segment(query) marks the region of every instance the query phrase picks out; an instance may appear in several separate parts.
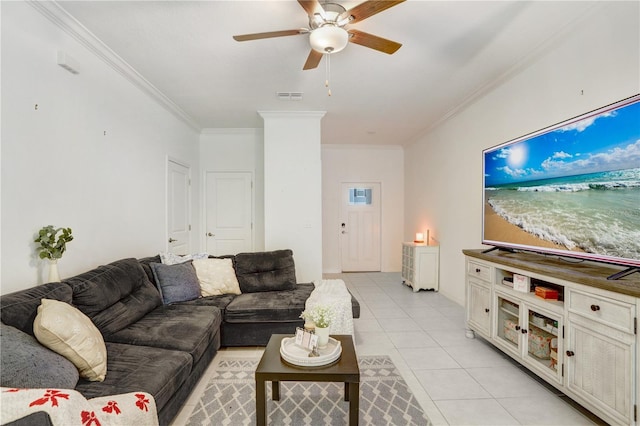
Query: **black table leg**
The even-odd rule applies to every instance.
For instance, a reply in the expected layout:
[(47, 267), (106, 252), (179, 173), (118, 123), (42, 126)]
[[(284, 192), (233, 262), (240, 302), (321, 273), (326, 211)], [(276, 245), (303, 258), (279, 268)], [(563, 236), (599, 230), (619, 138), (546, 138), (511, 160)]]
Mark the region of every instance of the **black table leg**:
[(266, 384), (264, 380), (258, 379), (256, 376), (256, 422), (257, 426), (266, 426), (266, 391), (265, 393)]
[[(349, 390), (349, 426), (358, 426), (359, 418), (359, 382), (350, 383), (352, 384), (347, 383)], [(346, 385), (345, 388), (346, 391)]]

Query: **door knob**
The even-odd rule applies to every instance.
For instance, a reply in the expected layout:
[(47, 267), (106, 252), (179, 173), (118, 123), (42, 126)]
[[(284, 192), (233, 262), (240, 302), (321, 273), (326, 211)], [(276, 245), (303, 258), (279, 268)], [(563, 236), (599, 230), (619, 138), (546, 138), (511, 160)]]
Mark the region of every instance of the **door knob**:
[(208, 231), (207, 236), (212, 237), (216, 235), (210, 232), (209, 233)]
[(168, 242), (170, 243), (178, 241), (178, 240), (171, 238), (169, 238)]

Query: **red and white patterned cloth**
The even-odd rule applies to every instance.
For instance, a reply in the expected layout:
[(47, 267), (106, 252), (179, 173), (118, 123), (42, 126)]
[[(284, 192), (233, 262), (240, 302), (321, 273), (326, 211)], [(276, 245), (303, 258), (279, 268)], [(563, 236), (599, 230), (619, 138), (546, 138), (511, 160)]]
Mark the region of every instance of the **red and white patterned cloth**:
[(158, 425), (156, 406), (153, 398), (149, 393), (137, 392), (95, 398), (87, 400), (83, 395), (73, 389), (18, 389), (1, 387), (0, 392), (0, 424), (5, 424), (39, 411), (44, 411), (48, 413), (54, 425), (75, 426), (98, 426), (117, 425), (128, 426), (132, 425), (141, 426), (145, 425), (154, 426)]

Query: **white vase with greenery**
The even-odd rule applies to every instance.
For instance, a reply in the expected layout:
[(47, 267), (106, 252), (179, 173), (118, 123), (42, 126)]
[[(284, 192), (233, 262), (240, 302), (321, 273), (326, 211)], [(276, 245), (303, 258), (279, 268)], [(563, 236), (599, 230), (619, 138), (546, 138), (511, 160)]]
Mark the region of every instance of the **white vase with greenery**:
[(318, 348), (323, 348), (327, 346), (329, 338), (331, 322), (334, 320), (335, 315), (335, 311), (331, 306), (317, 305), (302, 312), (301, 318), (313, 323), (315, 327), (315, 333), (318, 337)]
[(49, 269), (48, 282), (56, 282), (60, 281), (57, 264), (57, 262), (62, 256), (66, 250), (66, 244), (73, 240), (72, 232), (71, 228), (54, 228), (51, 224), (40, 229), (38, 236), (34, 241), (39, 244), (36, 248), (39, 254), (39, 259), (49, 259)]

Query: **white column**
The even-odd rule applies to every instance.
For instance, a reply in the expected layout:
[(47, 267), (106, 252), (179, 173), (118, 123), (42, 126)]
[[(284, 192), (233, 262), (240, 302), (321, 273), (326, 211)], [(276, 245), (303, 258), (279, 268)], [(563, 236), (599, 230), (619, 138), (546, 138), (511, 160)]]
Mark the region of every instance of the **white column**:
[(326, 112), (258, 112), (264, 118), (264, 200), (265, 250), (292, 249), (296, 266), (296, 274), (298, 282), (308, 282), (321, 279), (322, 275), (322, 199), (321, 176), (321, 120)]

